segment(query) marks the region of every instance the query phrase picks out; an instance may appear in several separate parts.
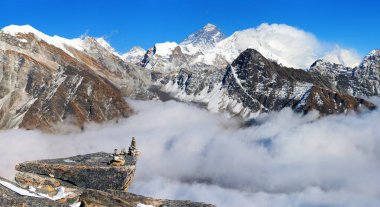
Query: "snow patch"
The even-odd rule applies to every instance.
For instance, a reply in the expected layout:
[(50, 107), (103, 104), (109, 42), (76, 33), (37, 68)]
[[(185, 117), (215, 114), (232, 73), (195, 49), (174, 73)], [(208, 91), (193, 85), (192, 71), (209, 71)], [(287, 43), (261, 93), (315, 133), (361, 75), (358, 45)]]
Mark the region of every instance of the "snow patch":
[(75, 163), (76, 161), (69, 159), (65, 159), (64, 162), (69, 163)]
[(41, 198), (42, 196), (37, 195), (29, 191), (18, 187), (8, 182), (1, 180), (0, 179), (0, 184), (9, 189), (19, 194), (19, 195), (33, 197)]
[(78, 202), (71, 204), (70, 207), (80, 207), (82, 203), (81, 202)]
[(172, 54), (172, 50), (174, 50), (174, 48), (178, 46), (178, 44), (174, 42), (167, 42), (163, 43), (155, 44), (155, 47), (156, 53), (154, 54), (162, 57), (166, 57), (171, 55)]
[(139, 203), (135, 206), (138, 207), (155, 207), (152, 205), (148, 205), (140, 203)]

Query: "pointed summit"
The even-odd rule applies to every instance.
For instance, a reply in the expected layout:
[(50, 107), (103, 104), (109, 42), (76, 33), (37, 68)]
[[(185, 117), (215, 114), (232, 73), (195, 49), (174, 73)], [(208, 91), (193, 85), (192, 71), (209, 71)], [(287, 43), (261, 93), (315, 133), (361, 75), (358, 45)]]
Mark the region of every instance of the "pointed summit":
[(365, 56), (359, 67), (363, 68), (367, 68), (375, 66), (377, 67), (378, 66), (378, 62), (380, 62), (380, 50), (378, 49), (374, 49), (376, 50), (372, 50), (369, 54)]
[(226, 37), (215, 25), (208, 23), (200, 30), (190, 35), (184, 40), (179, 44), (184, 45), (186, 45), (191, 44), (196, 47), (199, 47), (200, 49), (205, 50), (214, 47), (215, 45)]
[(218, 29), (214, 24), (209, 23), (207, 24), (203, 27), (204, 32), (205, 31), (212, 31)]

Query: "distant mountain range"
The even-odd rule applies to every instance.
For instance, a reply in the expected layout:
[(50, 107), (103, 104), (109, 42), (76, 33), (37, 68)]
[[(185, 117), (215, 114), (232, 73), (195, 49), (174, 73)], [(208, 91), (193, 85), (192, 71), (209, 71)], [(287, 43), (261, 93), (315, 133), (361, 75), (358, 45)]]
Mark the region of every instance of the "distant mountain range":
[(281, 110), (285, 107), (290, 107), (298, 112), (319, 111), (321, 115), (341, 113), (351, 110), (374, 109), (376, 106), (364, 98), (379, 95), (380, 59), (380, 50), (375, 50), (367, 55), (359, 66), (352, 68), (320, 59), (315, 61), (308, 69), (293, 69), (286, 58), (272, 52), (269, 45), (253, 37), (246, 44), (240, 40), (248, 31), (241, 31), (227, 37), (214, 25), (208, 24), (200, 30), (190, 35), (179, 44), (174, 42), (159, 43), (146, 50), (140, 47), (135, 47), (123, 55), (118, 54), (103, 38), (84, 37), (76, 39), (67, 39), (56, 36), (49, 36), (29, 26), (9, 26), (2, 29), (0, 35), (0, 128), (14, 128), (39, 129), (52, 132), (56, 130), (56, 124), (67, 121), (81, 127), (88, 121), (101, 122), (130, 116), (133, 112), (124, 97), (146, 100), (174, 100), (195, 103), (213, 112), (226, 112), (233, 116), (240, 117), (246, 120), (265, 112)]

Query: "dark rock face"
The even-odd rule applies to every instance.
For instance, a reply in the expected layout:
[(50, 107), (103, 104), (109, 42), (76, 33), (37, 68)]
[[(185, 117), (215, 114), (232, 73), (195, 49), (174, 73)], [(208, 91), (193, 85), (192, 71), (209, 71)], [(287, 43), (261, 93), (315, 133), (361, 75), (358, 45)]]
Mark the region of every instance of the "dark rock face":
[(223, 85), (227, 90), (229, 95), (242, 102), (244, 106), (249, 108), (253, 111), (278, 111), (285, 107), (290, 107), (301, 112), (307, 112), (312, 110), (316, 110), (323, 114), (343, 113), (346, 110), (359, 110), (359, 107), (362, 103), (366, 108), (373, 109), (375, 106), (371, 103), (362, 99), (356, 98), (349, 95), (340, 93), (334, 90), (331, 83), (327, 80), (320, 76), (306, 72), (306, 71), (283, 67), (274, 62), (268, 60), (255, 50), (249, 49), (239, 55), (239, 56), (227, 69), (226, 75), (223, 80)]
[(135, 162), (132, 157), (128, 157), (127, 163), (123, 166), (112, 166), (108, 164), (113, 157), (108, 153), (102, 152), (98, 153), (83, 155), (61, 159), (30, 161), (19, 164), (16, 167), (16, 171), (25, 172), (48, 176), (67, 182), (82, 188), (90, 188), (102, 190), (112, 189), (117, 190), (127, 190), (130, 185), (131, 185), (133, 177), (135, 173)]

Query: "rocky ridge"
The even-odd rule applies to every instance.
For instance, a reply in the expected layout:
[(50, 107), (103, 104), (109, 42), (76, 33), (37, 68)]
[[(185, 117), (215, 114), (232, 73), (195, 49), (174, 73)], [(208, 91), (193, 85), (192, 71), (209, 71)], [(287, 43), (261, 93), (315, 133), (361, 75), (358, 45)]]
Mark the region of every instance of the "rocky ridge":
[(380, 92), (380, 52), (379, 50), (374, 50), (365, 57), (359, 66), (352, 68), (341, 65), (331, 63), (321, 60), (316, 61), (310, 68), (309, 72), (313, 73), (317, 73), (323, 76), (325, 79), (330, 80), (339, 92), (344, 93), (357, 97), (364, 97), (379, 96)]
[(342, 113), (348, 110), (374, 109), (375, 105), (361, 98), (355, 97), (342, 90), (338, 90), (335, 82), (324, 75), (314, 72), (309, 72), (299, 69), (288, 68), (280, 65), (273, 61), (267, 59), (254, 49), (247, 49), (231, 64), (224, 69), (220, 69), (210, 66), (202, 65), (202, 70), (193, 69), (189, 68), (180, 70), (176, 73), (162, 76), (156, 81), (158, 90), (165, 93), (165, 98), (171, 97), (174, 99), (187, 102), (194, 102), (204, 106), (211, 111), (219, 112), (224, 111), (229, 113), (233, 116), (237, 116), (245, 118), (252, 118), (261, 113), (272, 111), (278, 111), (286, 107), (291, 107), (296, 111), (305, 113), (315, 109), (322, 115), (337, 113)]

